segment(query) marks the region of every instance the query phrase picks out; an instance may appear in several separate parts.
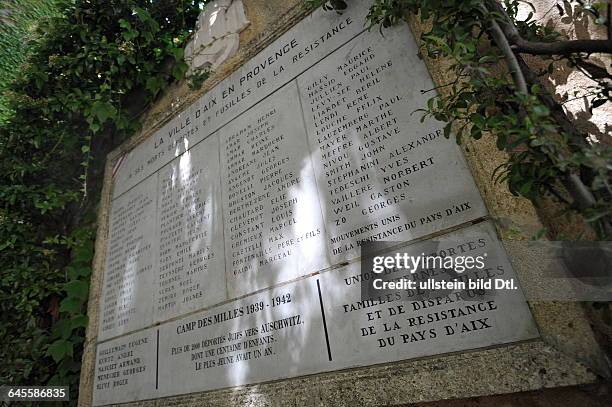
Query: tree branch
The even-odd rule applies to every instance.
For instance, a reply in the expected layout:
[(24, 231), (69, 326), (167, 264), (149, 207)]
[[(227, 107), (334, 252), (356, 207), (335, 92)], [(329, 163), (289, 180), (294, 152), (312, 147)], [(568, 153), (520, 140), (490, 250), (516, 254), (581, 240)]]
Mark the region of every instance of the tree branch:
[[(490, 18), (489, 32), (493, 40), (502, 52), (507, 62), (509, 70), (511, 74), (516, 87), (519, 92), (524, 94), (528, 94), (528, 88), (517, 58), (512, 49), (503, 29), (500, 26), (495, 18)], [(488, 10), (484, 6), (482, 7), (484, 15), (488, 15)]]
[(499, 20), (499, 24), (513, 51), (519, 53), (523, 53), (535, 55), (567, 55), (584, 52), (585, 53), (612, 53), (612, 39), (602, 40), (574, 40), (547, 42), (533, 42), (523, 39), (518, 30), (511, 20), (506, 11), (498, 1), (494, 0), (489, 0), (484, 2), (493, 11), (500, 14), (503, 18)]
[[(575, 47), (577, 42), (580, 46), (585, 42), (603, 42), (608, 43), (608, 53), (612, 53), (612, 40), (588, 40), (562, 41), (554, 43), (532, 43), (523, 39), (507, 14), (505, 10), (498, 1), (490, 1), (486, 4), (503, 17), (499, 22), (493, 17), (490, 30), (491, 35), (497, 45), (502, 51), (511, 71), (518, 67), (518, 76), (512, 75), (518, 89), (517, 77), (525, 82), (528, 77), (531, 83), (539, 83), (536, 76), (532, 74), (531, 70), (521, 57), (514, 54), (514, 52), (522, 52), (515, 47), (519, 44), (535, 46), (534, 51), (541, 45), (549, 46), (548, 50), (555, 50), (554, 46), (562, 46), (556, 51), (562, 51), (564, 46), (567, 52), (571, 53), (580, 52), (588, 52), (584, 50), (568, 52)], [(570, 172), (564, 178), (562, 182), (578, 206), (584, 209), (592, 207), (597, 203), (592, 193), (576, 173)], [(565, 131), (574, 129), (560, 107), (560, 112), (556, 109), (551, 109)], [(544, 98), (543, 102), (551, 107), (557, 104), (551, 96)], [(605, 220), (603, 226), (607, 234), (612, 232), (612, 226)], [(511, 57), (508, 53), (508, 44), (515, 44), (509, 48)], [(565, 120), (559, 120), (561, 115), (564, 116)], [(594, 53), (603, 51), (590, 51)], [(525, 89), (529, 89), (525, 83)], [(487, 7), (483, 6), (486, 12)]]
[(612, 53), (612, 40), (580, 40), (558, 41), (548, 43), (542, 42), (534, 42), (528, 41), (520, 37), (513, 39), (511, 47), (513, 51), (520, 53), (525, 53), (535, 55), (568, 55), (578, 53)]

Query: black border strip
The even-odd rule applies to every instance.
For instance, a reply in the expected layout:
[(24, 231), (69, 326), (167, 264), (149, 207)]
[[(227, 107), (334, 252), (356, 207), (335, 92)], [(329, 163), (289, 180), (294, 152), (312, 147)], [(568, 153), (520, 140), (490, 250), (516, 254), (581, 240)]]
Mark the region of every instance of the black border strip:
[(322, 318), (327, 348), (328, 356), (329, 361), (332, 361), (332, 356), (331, 352), (329, 339), (327, 326), (326, 321), (325, 314), (322, 297), (320, 286), (319, 279), (317, 279), (317, 286), (319, 299), (320, 303)]
[(156, 355), (156, 382), (155, 387), (156, 391), (158, 389), (159, 381), (159, 329), (157, 329), (157, 339), (156, 348), (157, 346)]

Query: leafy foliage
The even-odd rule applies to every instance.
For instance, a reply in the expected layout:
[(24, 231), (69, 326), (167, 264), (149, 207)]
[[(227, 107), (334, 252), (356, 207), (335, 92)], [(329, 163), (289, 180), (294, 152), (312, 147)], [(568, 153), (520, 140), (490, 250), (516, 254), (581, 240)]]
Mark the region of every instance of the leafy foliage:
[(5, 95), (13, 114), (0, 128), (0, 263), (3, 267), (0, 276), (0, 309), (2, 316), (0, 327), (0, 382), (27, 385), (54, 383), (71, 386), (71, 398), (75, 400), (87, 317), (86, 310), (95, 225), (95, 208), (101, 185), (101, 171), (106, 153), (138, 128), (137, 116), (164, 88), (170, 80), (182, 78), (186, 70), (182, 46), (200, 11), (200, 1), (182, 0), (76, 0), (59, 2), (60, 15), (39, 23), (39, 39), (31, 43), (32, 54)]
[[(550, 99), (535, 79), (525, 93), (509, 75), (497, 73), (500, 64), (516, 56), (502, 52), (493, 32), (493, 25), (512, 27), (522, 39), (547, 44), (562, 40), (561, 34), (535, 20), (533, 11), (524, 19), (518, 19), (520, 2), (535, 10), (531, 1), (505, 0), (503, 9), (493, 0), (373, 0), (367, 18), (370, 26), (380, 26), (380, 31), (401, 21), (410, 13), (417, 15), (432, 28), (421, 36), (423, 51), (431, 58), (448, 58), (457, 80), (443, 86), (445, 92), (435, 95), (422, 110), (424, 115), (446, 122), (445, 135), (450, 138), (452, 125), (459, 127), (456, 137), (459, 144), (464, 136), (478, 140), (487, 133), (496, 137), (497, 147), (509, 153), (509, 159), (497, 170), (496, 179), (500, 182), (507, 182), (511, 193), (528, 198), (536, 204), (543, 197), (553, 197), (565, 203), (568, 210), (579, 211), (594, 227), (602, 240), (611, 238), (612, 202), (612, 149), (600, 143), (589, 142), (586, 136), (565, 125), (559, 117), (553, 114)], [(588, 94), (591, 110), (612, 102), (612, 76), (603, 68), (589, 61), (589, 52), (576, 52), (548, 57), (550, 63), (546, 73), (552, 73), (558, 64), (564, 63), (587, 74), (596, 83)], [(591, 17), (596, 24), (610, 25), (601, 12), (601, 4), (576, 0), (573, 8), (568, 0), (565, 6)], [(329, 2), (318, 0), (309, 0), (311, 7), (325, 4), (328, 9), (342, 10), (351, 1)], [(578, 198), (568, 199), (567, 191), (577, 184), (585, 187)], [(585, 196), (592, 199), (586, 203), (580, 198)], [(484, 46), (487, 41), (498, 46)], [(528, 70), (525, 64), (520, 70)], [(338, 8), (334, 3), (343, 3)]]
[[(18, 68), (24, 61), (28, 53), (28, 45), (32, 38), (34, 29), (39, 19), (58, 14), (54, 0), (18, 0), (0, 1), (0, 92), (7, 88), (16, 75)], [(0, 123), (4, 122), (10, 113), (8, 102), (0, 95)]]

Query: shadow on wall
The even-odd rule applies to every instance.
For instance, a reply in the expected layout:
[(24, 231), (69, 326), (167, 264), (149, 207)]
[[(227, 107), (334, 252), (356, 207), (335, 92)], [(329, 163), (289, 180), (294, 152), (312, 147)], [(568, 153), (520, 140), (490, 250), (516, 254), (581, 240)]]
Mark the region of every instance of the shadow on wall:
[[(612, 145), (612, 124), (609, 119), (612, 115), (612, 104), (608, 103), (590, 112), (589, 106), (590, 92), (589, 87), (598, 84), (574, 67), (570, 67), (564, 62), (555, 62), (553, 73), (545, 73), (542, 77), (544, 83), (554, 96), (556, 101), (562, 105), (569, 119), (581, 131), (595, 138), (600, 142)], [(570, 2), (566, 0), (533, 0), (532, 2), (536, 8), (535, 16), (543, 25), (551, 27), (569, 39), (607, 39), (607, 31), (605, 26), (595, 24), (592, 18), (580, 11), (577, 2)], [(526, 55), (525, 58), (536, 72), (545, 72), (550, 62), (542, 58)], [(593, 54), (588, 60), (604, 70), (609, 64), (609, 58), (600, 54)], [(533, 10), (523, 3), (518, 19), (524, 18)]]

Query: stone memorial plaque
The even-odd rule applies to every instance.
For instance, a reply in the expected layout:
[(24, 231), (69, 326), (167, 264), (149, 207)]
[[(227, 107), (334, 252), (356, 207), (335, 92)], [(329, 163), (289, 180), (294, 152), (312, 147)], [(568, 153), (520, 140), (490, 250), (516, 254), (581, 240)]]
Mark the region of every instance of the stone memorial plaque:
[(100, 317), (99, 339), (103, 339), (148, 326), (152, 323), (151, 293), (154, 277), (157, 270), (157, 251), (158, 247), (155, 237), (157, 191), (156, 177), (150, 177), (112, 202), (110, 218), (106, 266), (103, 282)]
[(94, 380), (93, 405), (102, 405), (154, 397), (156, 390), (157, 358), (157, 329), (149, 329), (97, 345)]
[[(489, 290), (477, 289), (449, 290), (441, 296), (425, 296), (429, 290), (418, 289), (400, 291), (394, 290), (385, 292), (375, 299), (361, 299), (361, 278), (378, 278), (373, 272), (361, 274), (359, 263), (355, 263), (342, 269), (325, 273), (320, 276), (320, 285), (324, 301), (331, 352), (336, 368), (358, 366), (428, 356), (537, 338), (538, 332), (513, 270), (503, 248), (497, 239), (492, 224), (485, 222), (433, 239), (437, 243), (433, 246), (427, 241), (414, 244), (401, 250), (413, 256), (429, 255), (431, 247), (436, 247), (435, 255), (443, 256), (485, 256), (485, 269), (465, 271), (462, 277), (463, 281), (471, 280), (513, 279), (518, 286), (513, 290)], [(395, 279), (406, 278), (417, 282), (432, 279), (441, 280), (443, 270), (425, 269), (414, 274), (404, 270), (400, 271)]]
[[(440, 296), (420, 297), (426, 290), (407, 290), (385, 293), (375, 299), (362, 299), (361, 278), (376, 278), (372, 272), (361, 273), (359, 263), (328, 271), (217, 306), (181, 319), (164, 323), (155, 328), (98, 345), (96, 388), (98, 404), (141, 400), (256, 383), (354, 367), (423, 357), (537, 338), (538, 332), (515, 275), (490, 223), (483, 222), (436, 238), (407, 246), (401, 250), (413, 256), (427, 254), (486, 257), (485, 266), (477, 270), (466, 271), (461, 280), (513, 279), (517, 288), (510, 290), (484, 290), (479, 288), (449, 291)], [(416, 273), (400, 272), (394, 279), (405, 278), (418, 282), (446, 273), (442, 270), (424, 269)], [(114, 365), (118, 358), (129, 358), (123, 366)], [(119, 393), (108, 392), (114, 386), (125, 386)]]
[(276, 40), (269, 46), (204, 95), (196, 102), (176, 117), (127, 155), (118, 168), (114, 191), (115, 196), (119, 195), (159, 169), (191, 146), (211, 134), (274, 91), (291, 81), (302, 72), (364, 30), (364, 23), (368, 10), (368, 3), (364, 1), (355, 2), (341, 15), (318, 9)]
[(328, 360), (324, 329), (321, 320), (321, 308), (315, 279), (311, 278), (282, 286), (213, 308), (205, 312), (165, 324), (160, 329), (159, 356), (160, 360), (159, 381), (160, 395), (181, 394), (291, 377), (320, 371)]
[[(384, 38), (375, 30), (365, 32), (363, 24), (370, 2), (354, 1), (343, 14), (316, 10), (116, 163), (113, 194), (102, 291), (93, 404), (100, 405), (158, 398), (503, 344), (539, 336), (521, 290), (500, 290), (480, 297), (458, 291), (425, 301), (419, 293), (403, 292), (409, 298), (383, 297), (376, 301), (363, 300), (359, 262), (336, 268), (360, 256), (361, 241), (409, 242), (488, 215), (459, 147), (442, 135), (444, 124), (429, 119), (422, 123), (416, 109), (423, 108), (432, 94), (420, 92), (434, 87), (406, 25), (387, 29)], [(434, 238), (411, 244), (406, 249), (417, 255), (435, 243), (437, 250), (474, 255), (488, 252), (486, 276), (516, 278), (491, 224), (483, 222)], [(407, 277), (416, 281), (427, 277), (418, 273)]]
[(228, 289), (232, 298), (280, 283), (328, 267), (321, 210), (304, 128), (296, 85), (293, 81), (220, 130), (221, 141), (223, 201)]
[(417, 57), (417, 48), (407, 25), (386, 29), (384, 38), (377, 30), (364, 32), (299, 77), (298, 82), (326, 224), (329, 232), (328, 241), (334, 263), (359, 256), (358, 243), (363, 240), (388, 240), (407, 241), (486, 215), (486, 210), (460, 150), (454, 140), (443, 137), (443, 123), (430, 120), (420, 123), (421, 114), (414, 110), (425, 107), (431, 92), (422, 96), (421, 91), (434, 88), (424, 63)]
[(176, 115), (171, 121), (164, 125), (151, 136), (141, 144), (119, 159), (115, 172), (113, 193), (115, 197), (122, 194), (173, 160), (212, 133), (211, 129), (215, 125), (202, 118), (203, 109), (201, 105), (202, 100), (198, 100), (184, 111)]
[(174, 160), (159, 172), (158, 197), (157, 235), (159, 240), (159, 272), (157, 273), (156, 288), (155, 319), (161, 321), (218, 303), (226, 299), (225, 280), (225, 261), (224, 256), (219, 169), (219, 136), (215, 134), (201, 142)]

